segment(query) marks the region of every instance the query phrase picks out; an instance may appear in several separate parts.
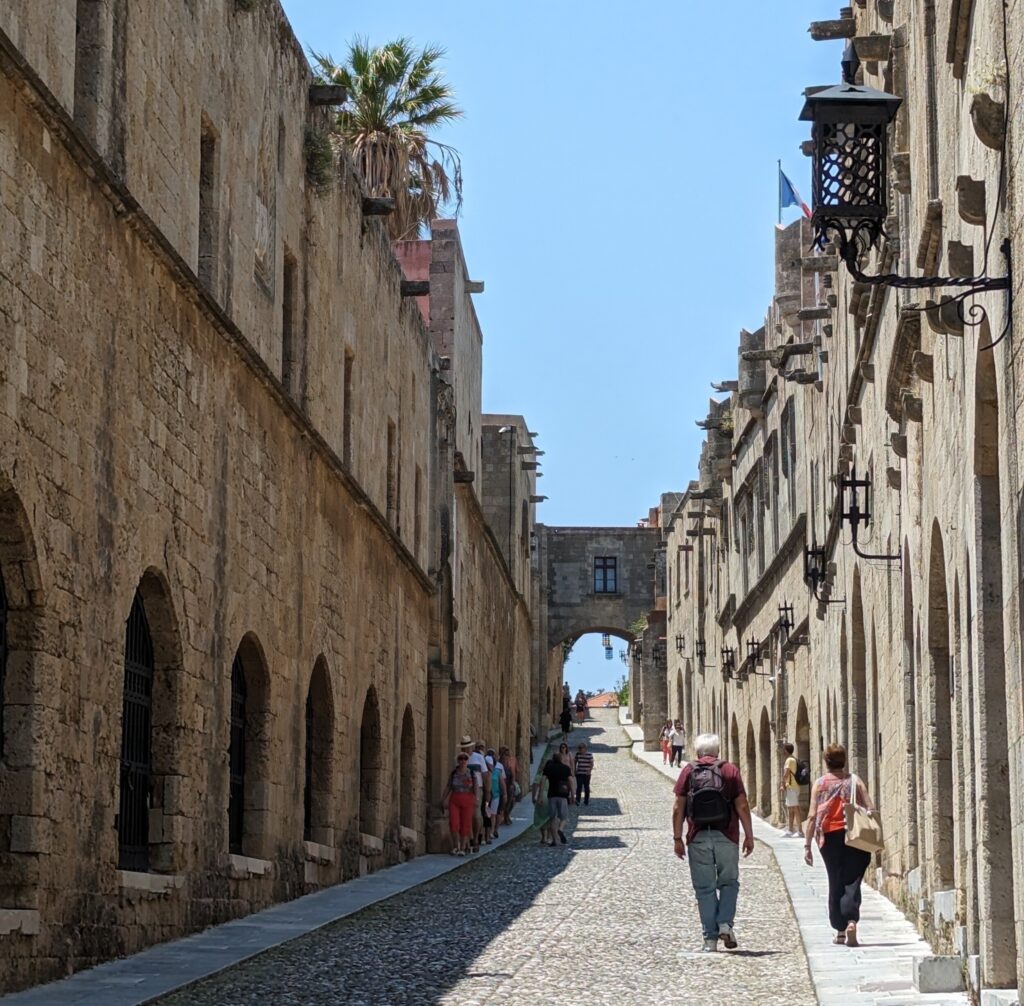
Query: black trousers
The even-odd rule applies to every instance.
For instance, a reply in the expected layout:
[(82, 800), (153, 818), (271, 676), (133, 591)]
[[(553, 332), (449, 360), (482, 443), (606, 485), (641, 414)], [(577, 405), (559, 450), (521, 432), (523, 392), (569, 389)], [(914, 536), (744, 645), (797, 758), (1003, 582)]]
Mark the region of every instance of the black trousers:
[(683, 760), (684, 748), (681, 746), (672, 745), (671, 750), (671, 755), (670, 764), (680, 766), (681, 768)]
[(825, 833), (825, 841), (820, 850), (824, 861), (829, 883), (828, 905), (830, 925), (835, 931), (844, 931), (849, 923), (859, 921), (861, 898), (861, 882), (871, 859), (870, 853), (845, 845), (845, 829)]
[(590, 795), (590, 786), (591, 776), (587, 774), (585, 775), (576, 775), (576, 782), (577, 786), (576, 793), (576, 803), (579, 804), (582, 797), (584, 805), (589, 805)]

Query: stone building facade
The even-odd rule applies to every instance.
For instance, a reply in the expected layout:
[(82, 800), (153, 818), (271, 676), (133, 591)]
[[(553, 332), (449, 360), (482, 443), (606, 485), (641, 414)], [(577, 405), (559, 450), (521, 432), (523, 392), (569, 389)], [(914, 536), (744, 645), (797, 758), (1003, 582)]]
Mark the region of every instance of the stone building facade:
[[(912, 918), (941, 952), (960, 956), (968, 985), (975, 990), (1018, 987), (1024, 975), (1024, 738), (1022, 549), (1020, 288), (977, 295), (959, 313), (939, 289), (903, 290), (853, 281), (831, 247), (814, 253), (806, 220), (777, 231), (775, 295), (762, 327), (740, 334), (738, 373), (709, 408), (698, 472), (663, 534), (667, 578), (666, 715), (682, 715), (690, 732), (718, 731), (728, 757), (741, 765), (758, 812), (779, 819), (780, 744), (789, 739), (817, 773), (823, 746), (840, 741), (878, 801), (888, 840), (870, 879)], [(1016, 263), (1024, 260), (1024, 139), (1020, 131), (1024, 73), (1024, 7), (1016, 3), (863, 0), (833, 21), (811, 25), (814, 38), (851, 38), (861, 58), (863, 80), (905, 99), (891, 130), (890, 212), (883, 244), (860, 262), (865, 273), (1005, 275), (1004, 238)], [(849, 479), (867, 480), (870, 518), (852, 539)]]
[[(327, 124), (308, 66), (278, 4), (146, 4), (11, 0), (0, 7), (0, 523), (0, 989), (22, 987), (416, 855), (438, 839), (437, 802), (459, 735), (466, 731), (526, 754), (531, 722), (530, 683), (536, 676), (530, 563), (520, 542), (513, 562), (487, 521), (486, 451), (479, 398), (482, 346), (456, 227), (438, 221), (427, 251), (429, 291), (417, 308), (407, 275), (345, 162), (323, 183), (308, 157)], [(512, 490), (529, 540), (535, 514), (533, 472), (516, 470)]]

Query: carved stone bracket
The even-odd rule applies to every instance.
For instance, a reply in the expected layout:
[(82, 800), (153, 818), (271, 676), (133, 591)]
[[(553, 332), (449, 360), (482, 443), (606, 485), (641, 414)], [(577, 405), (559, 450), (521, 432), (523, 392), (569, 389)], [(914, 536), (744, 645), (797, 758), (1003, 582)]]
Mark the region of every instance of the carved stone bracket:
[(914, 354), (921, 349), (921, 327), (920, 312), (904, 309), (899, 315), (886, 383), (886, 398), (885, 405), (888, 415), (897, 422), (901, 421), (903, 414), (902, 398), (912, 381)]
[(913, 369), (917, 376), (923, 381), (928, 383), (932, 383), (934, 378), (933, 355), (919, 351), (915, 351), (913, 358)]
[(942, 228), (943, 205), (941, 200), (937, 199), (929, 201), (918, 247), (916, 262), (918, 268), (929, 274), (936, 271)]
[(902, 478), (902, 474), (900, 468), (886, 467), (886, 480), (890, 488), (897, 490), (901, 490)]
[(905, 459), (908, 453), (908, 441), (906, 435), (902, 434), (893, 434), (890, 439), (890, 446), (894, 454), (898, 457)]
[(994, 150), (1001, 150), (1005, 140), (1005, 105), (995, 100), (989, 95), (985, 93), (980, 93), (973, 96), (970, 108), (971, 117), (975, 132), (983, 144)]
[(903, 413), (909, 421), (919, 423), (923, 421), (923, 402), (921, 398), (909, 392), (904, 392), (902, 399), (902, 409)]
[(986, 222), (986, 196), (984, 180), (976, 180), (966, 175), (957, 176), (956, 184), (957, 206), (959, 215), (964, 222), (977, 226), (984, 226)]

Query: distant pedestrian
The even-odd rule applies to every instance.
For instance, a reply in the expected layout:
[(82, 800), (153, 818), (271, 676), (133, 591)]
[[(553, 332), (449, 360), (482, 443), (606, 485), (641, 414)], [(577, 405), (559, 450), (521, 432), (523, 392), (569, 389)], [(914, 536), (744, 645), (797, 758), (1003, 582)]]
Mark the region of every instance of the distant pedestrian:
[(671, 755), (671, 734), (673, 725), (671, 720), (666, 720), (661, 730), (659, 740), (663, 758), (663, 765), (668, 765)]
[(567, 839), (564, 833), (564, 827), (569, 818), (568, 808), (570, 768), (555, 754), (544, 767), (542, 781), (539, 788), (541, 800), (546, 789), (548, 806), (548, 821), (542, 829), (542, 841), (546, 830), (550, 838), (549, 845), (554, 846), (556, 833), (562, 844), (567, 844)]
[(669, 736), (671, 748), (671, 753), (670, 764), (681, 768), (683, 763), (686, 743), (685, 731), (680, 720), (676, 719)]
[(511, 826), (511, 812), (515, 804), (520, 799), (521, 789), (518, 779), (518, 764), (516, 758), (507, 746), (502, 746), (499, 750), (499, 758), (505, 770), (506, 778), (506, 799), (502, 808), (502, 823)]
[(572, 715), (567, 704), (559, 718), (559, 725), (561, 730), (563, 742), (567, 742), (572, 726)]
[(504, 767), (496, 757), (493, 749), (489, 749), (486, 754), (486, 761), (490, 774), (491, 785), (487, 802), (487, 832), (484, 840), (489, 844), (500, 835), (498, 828), (500, 822), (499, 811), (507, 793)]
[(787, 742), (782, 745), (786, 756), (779, 788), (783, 796), (787, 817), (787, 829), (784, 837), (796, 837), (801, 834), (800, 825), (800, 784), (798, 780), (799, 765), (796, 758), (794, 744)]
[(469, 750), (468, 767), (477, 776), (478, 790), (478, 798), (474, 816), (472, 839), (469, 851), (473, 853), (477, 853), (484, 836), (483, 801), (490, 779), (485, 760), (485, 745), (479, 741), (474, 744), (469, 736), (463, 736), (462, 741), (463, 750)]
[(582, 725), (585, 720), (587, 712), (587, 700), (582, 688), (577, 693), (574, 702), (576, 713), (578, 723)]
[(591, 778), (593, 770), (594, 759), (585, 742), (581, 742), (578, 747), (574, 763), (574, 773), (576, 781), (576, 794), (575, 802), (578, 807), (582, 797), (584, 805), (589, 805)]
[(825, 749), (824, 758), (827, 770), (812, 786), (809, 811), (805, 826), (805, 863), (813, 865), (812, 842), (816, 840), (825, 865), (829, 883), (828, 906), (830, 924), (835, 932), (832, 943), (858, 946), (857, 925), (859, 921), (861, 900), (861, 882), (871, 859), (870, 853), (846, 844), (846, 806), (853, 801), (872, 815), (877, 812), (863, 782), (858, 777), (854, 794), (854, 780), (847, 768), (847, 753), (842, 745), (830, 745)]
[(478, 802), (478, 788), (476, 775), (468, 769), (469, 754), (461, 751), (456, 758), (456, 768), (452, 771), (442, 798), (442, 808), (448, 812), (452, 847), (451, 854), (464, 857), (470, 846), (475, 813)]
[(569, 767), (570, 771), (568, 799), (570, 803), (574, 803), (576, 799), (576, 782), (574, 764), (574, 759), (570, 751), (569, 745), (563, 741), (560, 745), (557, 757), (561, 762)]
[[(745, 857), (753, 851), (754, 843), (750, 809), (740, 772), (736, 765), (720, 760), (720, 738), (714, 734), (700, 734), (695, 741), (697, 760), (684, 766), (674, 787), (675, 799), (672, 818), (675, 855), (686, 859), (688, 847), (691, 879), (697, 899), (706, 952), (716, 952), (719, 939), (730, 950), (737, 947), (734, 923), (739, 887), (739, 829), (742, 822), (744, 834), (743, 851)], [(683, 835), (684, 821), (687, 829), (685, 839)]]

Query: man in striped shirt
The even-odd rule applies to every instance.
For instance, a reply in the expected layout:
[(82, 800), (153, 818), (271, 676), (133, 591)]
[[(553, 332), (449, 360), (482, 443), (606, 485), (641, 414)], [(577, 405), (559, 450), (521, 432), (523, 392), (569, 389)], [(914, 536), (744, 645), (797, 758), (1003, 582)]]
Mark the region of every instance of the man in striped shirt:
[(574, 768), (576, 779), (576, 805), (578, 806), (582, 797), (585, 805), (589, 805), (591, 776), (594, 762), (593, 755), (588, 751), (586, 743), (581, 742), (578, 746)]

